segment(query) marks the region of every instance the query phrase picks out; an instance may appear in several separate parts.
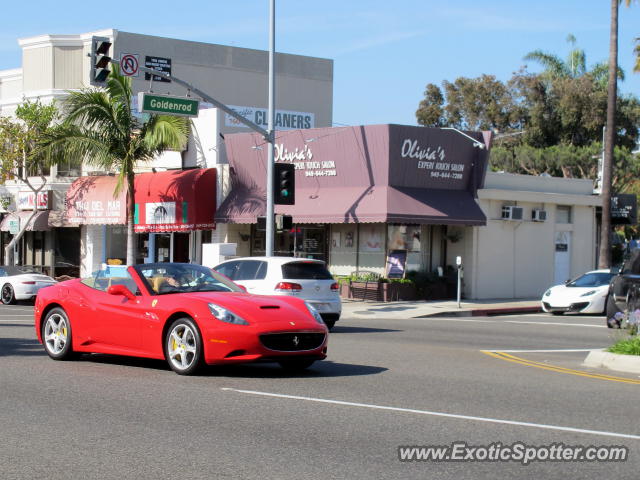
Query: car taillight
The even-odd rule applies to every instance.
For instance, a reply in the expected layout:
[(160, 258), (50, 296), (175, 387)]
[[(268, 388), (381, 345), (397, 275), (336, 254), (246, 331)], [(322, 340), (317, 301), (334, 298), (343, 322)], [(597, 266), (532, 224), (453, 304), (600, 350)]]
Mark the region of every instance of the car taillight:
[(300, 284), (288, 282), (280, 282), (275, 286), (275, 290), (301, 291), (302, 290), (302, 286)]
[(33, 281), (24, 281), (20, 283), (24, 284), (33, 285), (37, 282)]
[(339, 287), (338, 283), (333, 283), (330, 288), (332, 290), (338, 290), (339, 288)]

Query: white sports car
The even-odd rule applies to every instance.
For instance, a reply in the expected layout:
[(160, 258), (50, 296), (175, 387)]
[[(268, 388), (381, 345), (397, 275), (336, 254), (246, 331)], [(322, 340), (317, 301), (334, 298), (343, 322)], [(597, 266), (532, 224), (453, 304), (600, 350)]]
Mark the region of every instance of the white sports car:
[(4, 305), (14, 304), (18, 300), (29, 300), (34, 299), (39, 289), (58, 283), (54, 279), (50, 277), (20, 266), (0, 266), (0, 299)]
[(542, 308), (545, 312), (551, 313), (557, 315), (567, 312), (593, 313), (600, 314), (604, 313), (610, 280), (615, 274), (608, 270), (602, 270), (590, 271), (562, 285), (557, 285), (550, 288), (545, 292), (541, 300)]

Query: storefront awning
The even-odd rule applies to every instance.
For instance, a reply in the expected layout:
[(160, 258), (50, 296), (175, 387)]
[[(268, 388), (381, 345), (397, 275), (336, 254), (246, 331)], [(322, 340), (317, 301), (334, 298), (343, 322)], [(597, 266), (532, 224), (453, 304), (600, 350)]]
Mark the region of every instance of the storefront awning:
[[(295, 223), (395, 223), (418, 224), (475, 225), (486, 225), (486, 218), (476, 201), (469, 192), (460, 190), (440, 190), (404, 187), (374, 186), (370, 187), (339, 187), (315, 189), (296, 189), (296, 204), (292, 206), (275, 205), (276, 213), (291, 214)], [(264, 197), (242, 188), (236, 188), (222, 204), (216, 215), (216, 219), (221, 222), (238, 223), (255, 223), (257, 216), (264, 215), (266, 203)]]
[(216, 206), (216, 169), (192, 169), (140, 174), (136, 176), (135, 185), (135, 216), (134, 229), (136, 233), (149, 232), (173, 232), (215, 229), (214, 217)]
[[(25, 231), (46, 231), (50, 230), (48, 219), (50, 211), (48, 210), (41, 211), (38, 211), (28, 224)], [(31, 211), (22, 211), (18, 212), (14, 212), (6, 215), (0, 224), (0, 231), (4, 231), (6, 232), (10, 230), (9, 225), (11, 220), (15, 220), (19, 218), (21, 226), (29, 220), (33, 212)]]
[(118, 196), (114, 196), (118, 178), (114, 176), (88, 176), (76, 179), (67, 192), (66, 197), (67, 208), (66, 215), (66, 221), (72, 226), (83, 224), (126, 224), (126, 186), (123, 187)]

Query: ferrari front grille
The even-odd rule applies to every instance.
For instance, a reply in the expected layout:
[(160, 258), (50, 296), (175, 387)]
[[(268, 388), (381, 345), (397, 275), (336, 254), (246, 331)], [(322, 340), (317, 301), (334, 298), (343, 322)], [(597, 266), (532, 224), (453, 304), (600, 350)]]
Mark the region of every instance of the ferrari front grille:
[(325, 333), (279, 333), (277, 334), (269, 334), (261, 335), (260, 338), (262, 345), (268, 349), (276, 351), (299, 351), (312, 350), (318, 348), (323, 344), (325, 337)]

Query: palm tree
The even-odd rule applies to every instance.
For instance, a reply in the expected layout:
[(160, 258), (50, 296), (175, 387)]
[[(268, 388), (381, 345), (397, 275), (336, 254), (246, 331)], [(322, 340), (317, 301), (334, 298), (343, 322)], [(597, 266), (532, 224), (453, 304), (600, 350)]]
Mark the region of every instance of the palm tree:
[[(608, 74), (608, 64), (605, 62), (597, 63), (588, 71), (586, 64), (586, 54), (584, 50), (576, 47), (576, 39), (574, 35), (569, 34), (566, 40), (572, 47), (565, 61), (556, 55), (544, 52), (541, 50), (535, 50), (527, 54), (523, 59), (527, 61), (536, 61), (544, 67), (544, 71), (542, 76), (552, 79), (559, 78), (579, 78), (589, 73), (600, 84), (604, 86), (607, 84)], [(624, 80), (624, 71), (618, 67), (617, 75), (620, 80)]]
[(102, 170), (119, 172), (114, 197), (118, 195), (126, 185), (127, 197), (127, 249), (126, 260), (128, 265), (135, 264), (135, 242), (133, 222), (135, 208), (134, 193), (134, 171), (139, 163), (149, 161), (166, 150), (180, 150), (186, 145), (189, 130), (188, 123), (184, 118), (164, 115), (151, 115), (145, 123), (132, 114), (131, 105), (132, 91), (130, 78), (120, 74), (116, 64), (107, 81), (105, 89), (89, 88), (70, 92), (63, 102), (64, 110), (64, 121), (56, 128), (44, 136), (40, 144), (43, 150), (49, 158), (79, 159)]
[[(598, 264), (599, 268), (609, 268), (611, 264), (610, 239), (611, 223), (611, 216), (612, 170), (616, 128), (615, 123), (617, 94), (618, 36), (618, 7), (622, 0), (611, 0), (611, 15), (608, 82), (607, 115), (604, 148), (602, 187), (601, 195), (603, 200), (602, 211), (600, 244)], [(628, 8), (633, 0), (624, 0)]]

